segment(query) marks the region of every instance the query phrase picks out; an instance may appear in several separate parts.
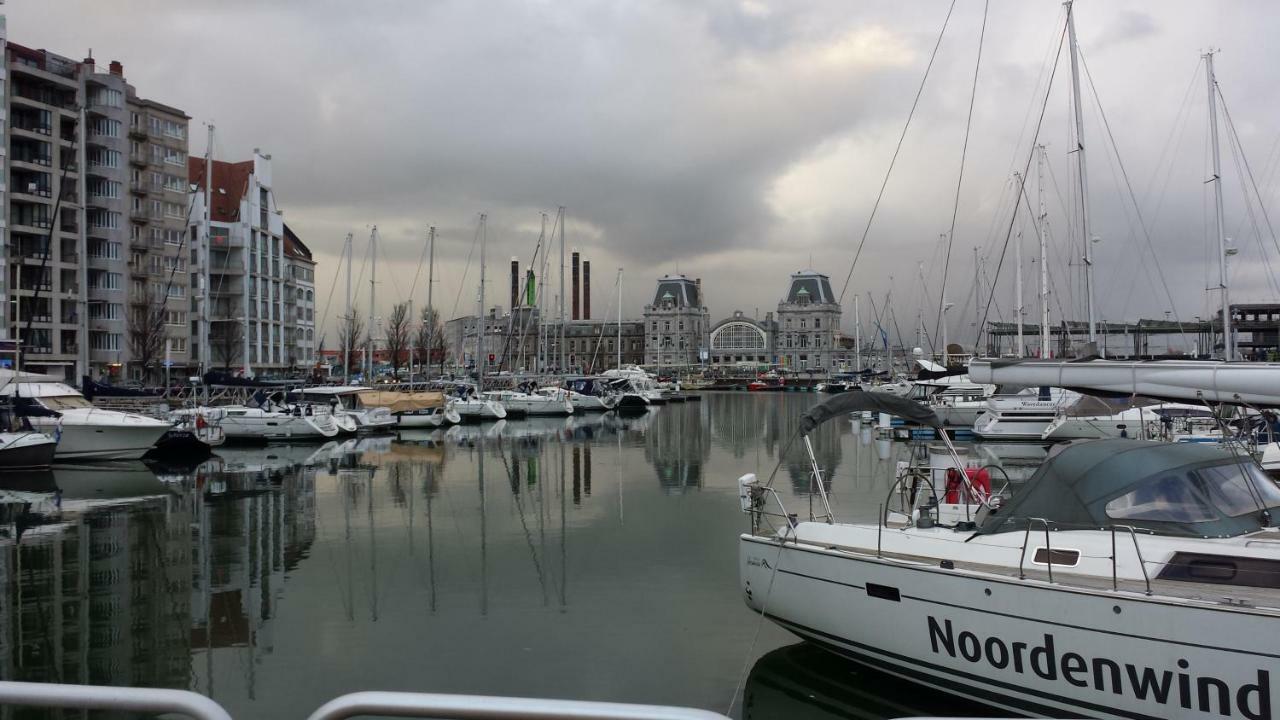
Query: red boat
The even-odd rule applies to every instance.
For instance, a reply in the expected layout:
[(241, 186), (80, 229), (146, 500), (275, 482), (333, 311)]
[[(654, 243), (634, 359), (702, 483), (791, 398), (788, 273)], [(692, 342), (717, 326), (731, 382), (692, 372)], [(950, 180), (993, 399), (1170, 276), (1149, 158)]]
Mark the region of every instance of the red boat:
[(747, 385), (748, 391), (781, 391), (785, 390), (784, 383), (784, 379), (771, 373), (767, 374), (759, 375), (756, 380)]

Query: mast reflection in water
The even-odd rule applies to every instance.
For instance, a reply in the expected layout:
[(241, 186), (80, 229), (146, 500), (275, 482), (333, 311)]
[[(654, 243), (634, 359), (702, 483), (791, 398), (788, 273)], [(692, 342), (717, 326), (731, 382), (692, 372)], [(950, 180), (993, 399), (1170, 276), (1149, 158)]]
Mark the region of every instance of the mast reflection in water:
[[(738, 509), (736, 479), (748, 471), (767, 475), (781, 458), (785, 478), (774, 486), (803, 505), (815, 490), (800, 446), (789, 442), (802, 411), (822, 396), (790, 394), (706, 394), (702, 403), (671, 404), (632, 419), (605, 414), (509, 421), (307, 446), (220, 449), (218, 457), (194, 469), (153, 468), (140, 464), (58, 468), (41, 476), (4, 478), (0, 501), (0, 676), (11, 679), (186, 688), (210, 695), (237, 717), (294, 717), (341, 693), (375, 688), (676, 704), (724, 711), (757, 658), (745, 696), (751, 718), (773, 703), (769, 694), (808, 697), (807, 678), (829, 689), (857, 685), (848, 675), (827, 676), (840, 660), (791, 646), (795, 639), (749, 612), (742, 601), (737, 576), (737, 537), (747, 526)], [(813, 438), (834, 507), (842, 518), (871, 517), (884, 496), (901, 446), (879, 448), (850, 423), (832, 422)], [(878, 685), (845, 694), (842, 706), (876, 699)], [(885, 683), (884, 712), (903, 706), (897, 686)], [(58, 715), (0, 707), (0, 718)]]

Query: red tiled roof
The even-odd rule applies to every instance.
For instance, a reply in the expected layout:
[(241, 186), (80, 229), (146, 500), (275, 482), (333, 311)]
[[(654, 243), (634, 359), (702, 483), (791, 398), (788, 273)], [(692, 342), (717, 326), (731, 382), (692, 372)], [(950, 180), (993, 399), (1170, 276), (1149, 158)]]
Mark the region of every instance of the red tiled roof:
[(283, 240), (284, 244), (284, 254), (288, 257), (292, 257), (312, 262), (312, 254), (309, 249), (292, 230), (287, 224), (284, 224)]
[[(234, 222), (239, 220), (240, 203), (247, 191), (249, 178), (255, 169), (253, 160), (234, 163), (213, 160), (211, 220), (222, 222)], [(205, 189), (205, 159), (201, 157), (188, 157), (189, 182), (198, 186), (200, 192)]]

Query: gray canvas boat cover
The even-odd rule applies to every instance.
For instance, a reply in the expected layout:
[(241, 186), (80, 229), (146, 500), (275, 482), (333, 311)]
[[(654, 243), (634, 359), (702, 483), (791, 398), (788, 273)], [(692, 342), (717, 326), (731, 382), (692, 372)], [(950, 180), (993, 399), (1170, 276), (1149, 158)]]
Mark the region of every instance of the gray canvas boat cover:
[(812, 407), (800, 419), (800, 435), (806, 435), (820, 425), (835, 417), (859, 411), (883, 412), (911, 421), (941, 429), (942, 423), (933, 411), (926, 406), (911, 400), (886, 393), (866, 392), (850, 392), (836, 395), (830, 399)]
[(1196, 443), (1156, 443), (1132, 438), (1075, 442), (1060, 447), (1009, 501), (990, 515), (977, 532), (981, 534), (1024, 532), (1030, 523), (1034, 533), (1044, 527), (1030, 518), (1043, 518), (1056, 530), (1103, 528), (1113, 525), (1127, 525), (1162, 535), (1205, 537), (1230, 537), (1262, 529), (1261, 507), (1280, 508), (1280, 488), (1248, 458), (1236, 458), (1220, 447)]

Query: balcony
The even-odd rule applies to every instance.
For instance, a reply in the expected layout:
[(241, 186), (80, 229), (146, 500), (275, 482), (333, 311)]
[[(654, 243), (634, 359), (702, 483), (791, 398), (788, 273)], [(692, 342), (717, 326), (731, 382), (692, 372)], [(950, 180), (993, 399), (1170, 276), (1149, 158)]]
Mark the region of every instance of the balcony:
[(34, 292), (52, 292), (52, 286), (51, 282), (38, 282), (23, 279), (19, 283), (19, 290)]
[(130, 210), (129, 215), (131, 221), (140, 224), (146, 224), (150, 222), (151, 216), (147, 210), (134, 208)]
[(10, 124), (10, 129), (48, 137), (52, 136), (52, 125), (33, 123), (16, 123)]
[(147, 137), (147, 132), (145, 127), (138, 125), (130, 125), (128, 129), (128, 137), (132, 139), (145, 140)]
[(130, 192), (136, 194), (143, 195), (147, 194), (148, 190), (147, 184), (145, 182), (138, 180), (130, 181)]
[(133, 165), (146, 166), (148, 163), (147, 152), (140, 150), (135, 150), (131, 149), (129, 156), (129, 163)]

